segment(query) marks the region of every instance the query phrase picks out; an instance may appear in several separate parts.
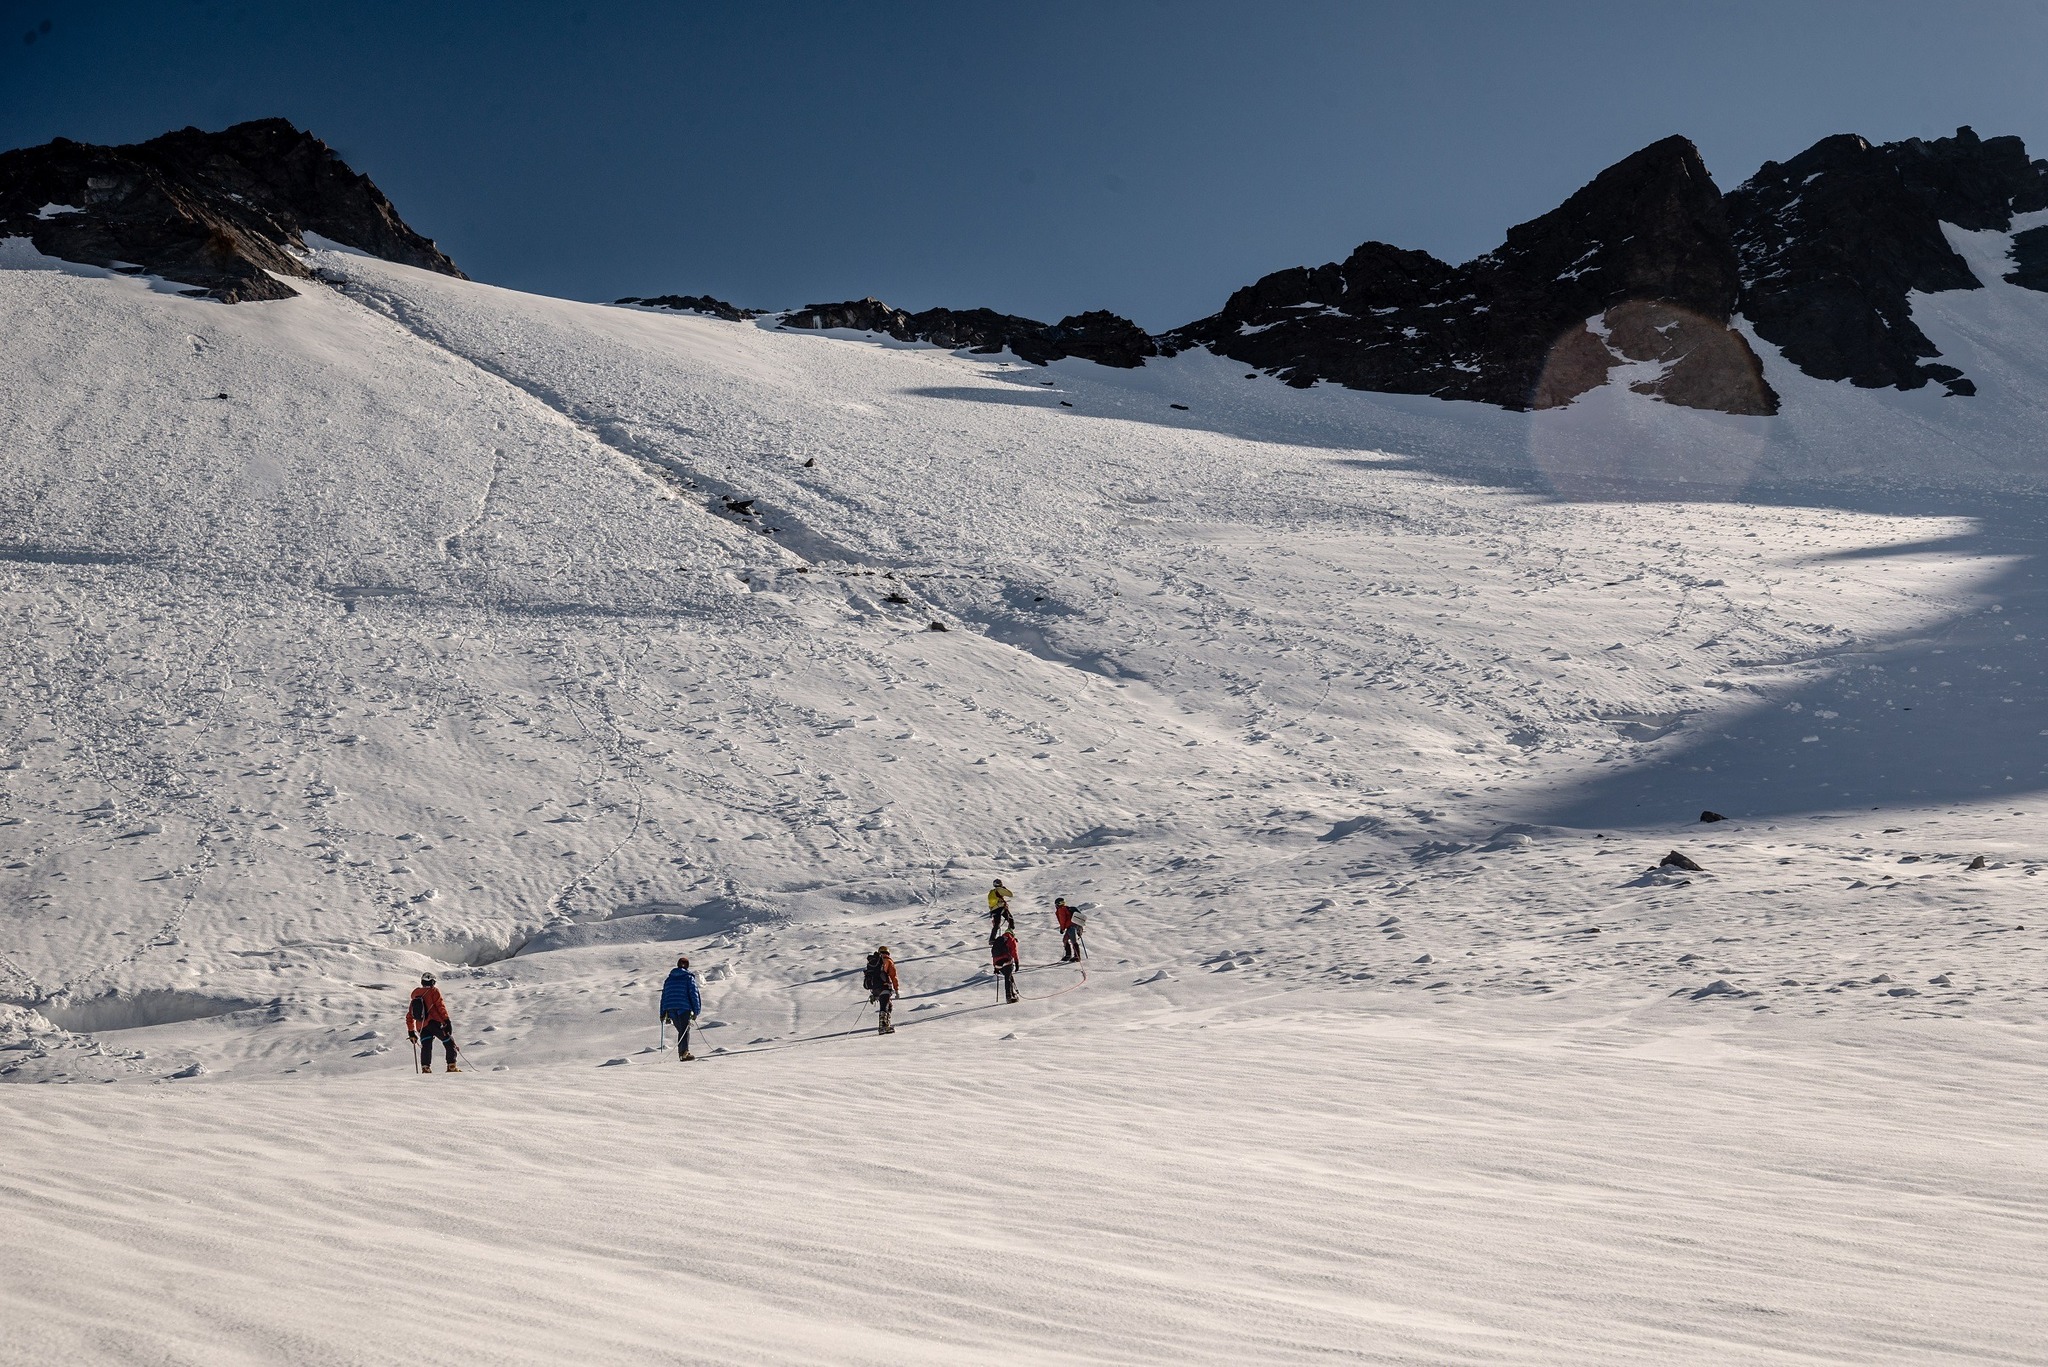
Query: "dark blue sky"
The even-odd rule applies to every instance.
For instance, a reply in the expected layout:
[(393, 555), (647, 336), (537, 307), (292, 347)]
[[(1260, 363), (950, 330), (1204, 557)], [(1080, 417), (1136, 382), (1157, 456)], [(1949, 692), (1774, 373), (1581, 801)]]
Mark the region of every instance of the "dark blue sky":
[(1275, 268), (1338, 258), (1373, 237), (1460, 261), (1496, 245), (1507, 225), (1544, 212), (1614, 159), (1673, 131), (1693, 137), (1724, 187), (1834, 131), (1880, 139), (1948, 134), (1958, 124), (2025, 137), (2036, 155), (2048, 154), (2048, 5), (2036, 3), (1428, 3), (882, 3), (240, 4), (199, 0), (83, 5), (0, 0), (0, 148), (63, 136), (108, 143), (280, 114), (330, 141), (477, 279), (583, 299), (681, 290), (774, 307), (873, 293), (906, 307), (986, 305), (1047, 319), (1104, 306), (1158, 329), (1213, 311), (1231, 289)]

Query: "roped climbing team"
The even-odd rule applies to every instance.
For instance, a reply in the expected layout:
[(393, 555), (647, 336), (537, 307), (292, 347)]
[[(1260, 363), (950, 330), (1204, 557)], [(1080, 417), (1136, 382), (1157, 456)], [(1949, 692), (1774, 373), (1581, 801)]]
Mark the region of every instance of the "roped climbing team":
[[(1015, 894), (997, 877), (987, 895), (989, 918), (989, 949), (992, 972), (1001, 980), (1007, 1004), (1020, 1001), (1014, 976), (1022, 965), (1011, 903)], [(901, 992), (900, 978), (888, 944), (882, 944), (866, 957), (861, 983), (877, 1013), (877, 1034), (893, 1034), (893, 1004)], [(701, 990), (684, 957), (664, 985), (660, 1009), (663, 1019), (674, 1022), (680, 1034), (679, 1057), (686, 1062), (694, 1057), (687, 1049), (688, 1021), (694, 1019), (701, 1003)], [(1084, 916), (1062, 896), (1056, 899), (1054, 913), (1063, 944), (1062, 963), (1079, 962), (1083, 957)]]
[[(427, 973), (413, 992), (406, 1013), (408, 1040), (419, 1047), (417, 1071), (430, 1073), (435, 1039), (442, 1041), (446, 1072), (460, 1072), (450, 1014), (432, 973)], [(1015, 978), (1021, 960), (1011, 899), (1016, 895), (997, 877), (988, 893), (990, 965), (996, 977), (1000, 978), (1007, 1004), (1019, 1001)], [(686, 956), (681, 956), (664, 980), (658, 1007), (659, 1020), (676, 1028), (678, 1061), (694, 1061), (690, 1046), (692, 1027), (702, 1008), (702, 987)], [(893, 1003), (901, 991), (900, 979), (888, 945), (883, 944), (867, 957), (861, 983), (877, 1013), (877, 1034), (893, 1034)], [(1079, 962), (1083, 957), (1083, 915), (1062, 897), (1055, 900), (1054, 913), (1062, 941), (1062, 963)]]
[[(1006, 1003), (1020, 1001), (1015, 978), (1022, 965), (1012, 904), (1014, 893), (997, 877), (987, 895), (989, 922), (989, 952), (992, 971), (1002, 984)], [(877, 1008), (878, 1033), (893, 1033), (892, 1016), (893, 1001), (900, 992), (900, 982), (889, 948), (885, 943), (867, 958), (862, 985)], [(1063, 897), (1056, 898), (1054, 914), (1062, 938), (1062, 963), (1079, 962), (1083, 957), (1084, 916)]]

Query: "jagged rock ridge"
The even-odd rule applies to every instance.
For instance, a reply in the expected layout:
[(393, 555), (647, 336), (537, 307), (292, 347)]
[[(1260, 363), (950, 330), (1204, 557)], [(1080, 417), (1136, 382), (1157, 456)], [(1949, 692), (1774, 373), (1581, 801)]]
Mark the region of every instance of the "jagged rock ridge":
[(814, 304), (786, 316), (782, 326), (807, 329), (844, 329), (883, 333), (902, 341), (921, 341), (948, 348), (988, 354), (1008, 350), (1027, 362), (1040, 365), (1069, 356), (1119, 368), (1135, 368), (1160, 352), (1157, 342), (1134, 322), (1103, 310), (1067, 316), (1054, 325), (986, 309), (958, 310), (935, 308), (911, 315), (871, 297), (834, 304)]
[(771, 311), (739, 307), (707, 295), (664, 295), (652, 297), (626, 297), (615, 300), (616, 304), (691, 313), (737, 322), (746, 321), (764, 316)]
[(1647, 147), (1605, 171), (1553, 212), (1511, 229), (1502, 247), (1461, 267), (1380, 242), (1365, 242), (1342, 264), (1277, 272), (1232, 295), (1221, 312), (1168, 334), (1162, 341), (1174, 349), (1197, 345), (1274, 373), (1300, 387), (1327, 379), (1353, 388), (1481, 401), (1515, 409), (1557, 406), (1604, 382), (1615, 367), (1630, 362), (1656, 363), (1659, 372), (1633, 385), (1673, 402), (1753, 414), (1776, 412), (1776, 401), (1748, 344), (1727, 326), (1742, 284), (1719, 193), (1692, 143), (1674, 136)]
[[(1975, 386), (1953, 366), (1925, 363), (1940, 352), (1912, 320), (1908, 293), (1980, 288), (1980, 282), (1941, 232), (1944, 221), (1966, 230), (2010, 230), (2013, 214), (2048, 208), (2048, 161), (2030, 161), (2018, 137), (1981, 138), (1964, 126), (1952, 138), (1873, 145), (1854, 135), (1830, 136), (1785, 163), (1769, 162), (1725, 199), (1744, 278), (1740, 312), (1806, 374), (1868, 387), (1919, 388), (1934, 379), (1954, 394), (1973, 394)], [(2048, 241), (2029, 243), (2010, 282), (2048, 289)]]
[(309, 278), (297, 255), (308, 231), (385, 259), (461, 277), (453, 261), (404, 223), (388, 200), (368, 178), (354, 171), (324, 142), (281, 119), (265, 119), (210, 133), (189, 127), (140, 144), (108, 147), (58, 139), (42, 146), (0, 153), (0, 236), (27, 236), (44, 255), (110, 268), (142, 271), (188, 285), (222, 302), (287, 298), (296, 292), (274, 276)]
[[(1623, 362), (1658, 363), (1659, 373), (1631, 385), (1671, 402), (1738, 413), (1771, 413), (1777, 404), (1746, 341), (1727, 325), (1738, 314), (1807, 375), (1869, 387), (1919, 388), (1934, 379), (1956, 395), (1974, 394), (1974, 384), (1954, 366), (1929, 363), (1939, 350), (1912, 322), (1909, 294), (1981, 287), (1940, 226), (2010, 231), (2013, 215), (2048, 208), (2048, 162), (2029, 159), (2018, 137), (1981, 139), (1966, 126), (1949, 138), (1874, 145), (1855, 135), (1831, 136), (1786, 163), (1769, 163), (1726, 197), (1715, 189), (1690, 142), (1667, 138), (1608, 169), (1554, 212), (1511, 230), (1503, 247), (1461, 267), (1375, 241), (1361, 245), (1344, 263), (1277, 272), (1232, 295), (1221, 312), (1165, 335), (1164, 349), (1201, 345), (1304, 386), (1324, 380), (1362, 389), (1476, 399), (1512, 408), (1557, 406), (1603, 382)], [(2048, 227), (2016, 234), (2009, 283), (2048, 291)]]
[[(1007, 350), (1038, 365), (1071, 356), (1121, 368), (1198, 345), (1305, 386), (1324, 380), (1360, 389), (1475, 400), (1517, 409), (1556, 407), (1610, 381), (1621, 366), (1630, 387), (1680, 405), (1766, 415), (1778, 406), (1754, 353), (1730, 320), (1738, 314), (1806, 374), (1868, 387), (1920, 388), (1932, 380), (1961, 396), (1975, 388), (1912, 322), (1910, 294), (1981, 286), (1940, 226), (2011, 231), (2013, 215), (2048, 209), (2048, 161), (2030, 160), (2019, 138), (1981, 139), (1966, 126), (1949, 138), (1874, 145), (1850, 134), (1829, 138), (1721, 196), (1690, 141), (1668, 137), (1610, 167), (1554, 211), (1510, 230), (1500, 248), (1460, 267), (1380, 242), (1365, 242), (1343, 262), (1276, 272), (1231, 295), (1221, 312), (1156, 338), (1121, 316), (1094, 310), (1049, 324), (988, 309), (903, 311), (871, 299), (813, 305), (782, 317), (782, 327), (859, 330), (983, 353)], [(207, 133), (190, 127), (134, 146), (99, 147), (64, 140), (0, 155), (0, 236), (23, 235), (49, 256), (165, 276), (225, 302), (290, 297), (308, 232), (395, 261), (460, 276), (451, 260), (405, 224), (382, 193), (318, 139), (276, 118)], [(2048, 292), (2048, 227), (2015, 234), (2008, 283)], [(618, 302), (744, 321), (764, 315), (706, 296), (666, 295)]]

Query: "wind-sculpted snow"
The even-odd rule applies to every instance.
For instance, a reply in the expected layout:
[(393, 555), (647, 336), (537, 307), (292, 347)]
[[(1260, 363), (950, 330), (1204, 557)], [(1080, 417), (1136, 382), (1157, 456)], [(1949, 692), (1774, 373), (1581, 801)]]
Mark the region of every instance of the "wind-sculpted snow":
[(10, 1145), (0, 1283), (9, 1361), (157, 1360), (466, 1363), (1269, 1363), (2016, 1362), (2040, 1359), (2038, 1090), (2032, 1042), (1892, 1021), (1825, 1024), (1733, 1025), (1749, 1002), (1693, 1011), (1700, 1024), (1578, 1022), (1520, 1009), (1453, 1021), (1358, 1013), (1357, 995), (1136, 988), (1116, 987), (892, 1037), (842, 1040), (694, 1065), (554, 1068), (478, 1078), (361, 1077), (308, 1086), (0, 1089)]
[[(318, 1355), (362, 1361), (1268, 1361), (2027, 1360), (2044, 1347), (2023, 1291), (2041, 1274), (2040, 1088), (2027, 1085), (2043, 985), (2037, 801), (2048, 767), (2038, 679), (2043, 294), (2001, 284), (1924, 301), (1916, 320), (1981, 383), (1972, 401), (1814, 383), (1759, 345), (1781, 415), (1743, 419), (1660, 406), (1616, 382), (1543, 414), (1276, 383), (1199, 353), (1126, 371), (779, 333), (766, 325), (539, 299), (335, 252), (312, 262), (333, 285), (253, 310), (186, 299), (12, 250), (0, 294), (0, 1079), (155, 1084), (7, 1092), (15, 1247), (73, 1297), (5, 1278), (32, 1360)], [(414, 1077), (399, 1017), (408, 986), (431, 969), (451, 1002), (465, 1075)], [(986, 969), (982, 893), (997, 874), (1019, 891), (1026, 1001), (1001, 1007)], [(660, 977), (685, 952), (705, 979), (693, 1073), (655, 1051)], [(857, 969), (885, 941), (906, 977), (896, 1037), (873, 1039)], [(1086, 912), (1086, 975), (1053, 954), (1055, 894)], [(2009, 235), (1952, 238), (1983, 279)], [(419, 1285), (418, 1257), (451, 1269), (458, 1305)], [(83, 1139), (120, 1203), (78, 1185)], [(118, 1305), (79, 1270), (119, 1266)]]

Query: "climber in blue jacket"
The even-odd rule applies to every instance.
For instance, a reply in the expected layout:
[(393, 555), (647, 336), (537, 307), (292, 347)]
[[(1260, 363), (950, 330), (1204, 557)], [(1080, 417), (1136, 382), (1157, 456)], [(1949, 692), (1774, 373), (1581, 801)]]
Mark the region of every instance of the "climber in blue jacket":
[(687, 956), (680, 956), (676, 967), (666, 976), (661, 995), (659, 1009), (660, 1018), (674, 1024), (678, 1035), (678, 1061), (692, 1061), (694, 1057), (690, 1050), (691, 1025), (700, 1011), (702, 1002), (701, 989), (697, 978), (690, 968)]

